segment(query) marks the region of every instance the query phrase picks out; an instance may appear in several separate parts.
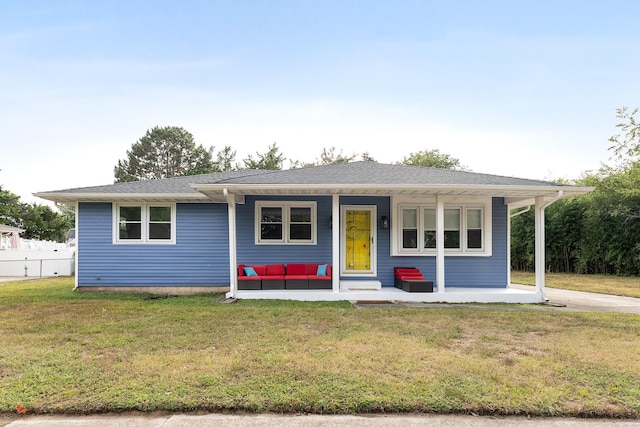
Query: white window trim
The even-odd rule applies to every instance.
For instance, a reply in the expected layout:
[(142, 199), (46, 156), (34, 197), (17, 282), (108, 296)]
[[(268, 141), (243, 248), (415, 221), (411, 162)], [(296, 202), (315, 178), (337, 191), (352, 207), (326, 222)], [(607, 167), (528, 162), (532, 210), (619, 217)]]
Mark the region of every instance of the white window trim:
[[(113, 232), (112, 234), (113, 244), (117, 244), (132, 245), (130, 244), (160, 245), (175, 244), (176, 240), (176, 203), (139, 203), (127, 202), (125, 203), (112, 203)], [(171, 239), (148, 239), (149, 219), (150, 207), (171, 207)], [(141, 207), (141, 239), (119, 239), (119, 233), (120, 220), (119, 215), (119, 208), (128, 206)]]
[[(465, 201), (458, 198), (445, 201), (444, 209), (457, 208), (461, 209), (461, 225), (460, 234), (461, 248), (445, 249), (445, 256), (481, 256), (486, 257), (492, 255), (492, 202), (491, 198), (480, 200), (476, 199)], [(410, 200), (398, 199), (393, 201), (393, 212), (391, 236), (391, 256), (436, 256), (436, 248), (424, 248), (424, 208), (436, 208), (436, 204), (431, 199), (421, 200)], [(406, 208), (414, 208), (418, 210), (418, 248), (402, 248), (403, 227), (402, 220), (402, 211)], [(467, 209), (481, 209), (483, 218), (482, 249), (467, 248), (468, 243), (467, 226)]]
[[(254, 219), (255, 241), (256, 245), (317, 245), (317, 203), (313, 201), (257, 201), (255, 203)], [(281, 208), (283, 217), (282, 221), (283, 231), (283, 238), (279, 240), (268, 239), (262, 240), (260, 231), (261, 229), (261, 211), (262, 207), (270, 207)], [(311, 240), (294, 240), (289, 237), (290, 227), (290, 209), (294, 207), (305, 207), (311, 209)]]

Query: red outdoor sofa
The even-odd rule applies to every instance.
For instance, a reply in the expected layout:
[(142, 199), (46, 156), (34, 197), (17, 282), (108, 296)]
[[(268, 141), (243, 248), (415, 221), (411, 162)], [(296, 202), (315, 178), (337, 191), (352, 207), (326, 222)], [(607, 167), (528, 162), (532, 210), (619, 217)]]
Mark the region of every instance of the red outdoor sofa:
[(237, 269), (238, 273), (238, 290), (266, 290), (289, 289), (332, 289), (331, 270), (331, 264), (304, 264), (294, 263), (292, 264), (279, 264), (251, 265), (239, 264)]

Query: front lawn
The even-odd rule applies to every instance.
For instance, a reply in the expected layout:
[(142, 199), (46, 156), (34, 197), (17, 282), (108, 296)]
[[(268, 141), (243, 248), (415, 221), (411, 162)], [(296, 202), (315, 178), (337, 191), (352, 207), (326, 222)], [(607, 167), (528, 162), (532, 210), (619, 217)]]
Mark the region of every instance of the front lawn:
[(314, 303), (271, 301), (242, 301), (232, 304), (220, 304), (221, 294), (154, 299), (118, 294), (82, 294), (72, 291), (72, 279), (59, 278), (35, 281), (0, 283), (0, 412), (15, 412), (17, 404), (27, 408), (28, 413), (91, 413), (107, 411), (266, 411), (300, 413), (416, 412), (636, 417), (640, 414), (640, 316), (614, 313), (569, 313), (526, 310), (417, 308), (391, 309), (356, 309), (348, 303)]
[[(545, 278), (545, 287), (564, 289), (599, 293), (640, 298), (640, 277), (631, 277), (607, 275), (590, 275), (559, 273), (546, 273)], [(535, 277), (534, 273), (528, 272), (513, 271), (511, 277), (511, 282), (520, 284), (531, 285), (535, 285)]]

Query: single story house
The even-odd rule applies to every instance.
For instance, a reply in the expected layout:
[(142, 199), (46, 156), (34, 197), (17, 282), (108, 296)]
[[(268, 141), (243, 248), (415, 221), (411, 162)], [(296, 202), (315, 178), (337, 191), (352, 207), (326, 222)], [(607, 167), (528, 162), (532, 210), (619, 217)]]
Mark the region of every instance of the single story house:
[[(370, 162), (356, 162), (277, 171), (265, 170), (245, 170), (34, 193), (39, 197), (51, 201), (76, 204), (76, 288), (87, 291), (121, 290), (170, 293), (225, 291), (232, 298), (314, 300), (389, 300), (439, 302), (503, 302), (534, 303), (545, 302), (544, 275), (544, 210), (558, 199), (587, 193), (593, 188), (468, 172)], [(510, 288), (510, 213), (518, 209), (535, 208), (536, 287), (533, 293)], [(285, 274), (282, 266), (301, 268), (299, 264), (329, 265), (325, 289), (278, 287), (244, 286), (245, 274), (256, 275), (255, 271), (241, 266), (279, 265), (276, 275)], [(432, 282), (433, 291), (409, 292), (395, 286), (394, 267), (418, 268), (425, 283)], [(295, 273), (318, 274), (314, 269)]]

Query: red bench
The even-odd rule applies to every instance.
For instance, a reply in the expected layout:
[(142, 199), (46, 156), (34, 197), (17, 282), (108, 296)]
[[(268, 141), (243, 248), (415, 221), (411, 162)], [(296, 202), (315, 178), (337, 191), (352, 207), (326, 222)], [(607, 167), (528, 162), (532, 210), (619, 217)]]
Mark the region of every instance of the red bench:
[(238, 290), (262, 290), (285, 289), (332, 289), (331, 264), (286, 264), (250, 265), (238, 264)]

